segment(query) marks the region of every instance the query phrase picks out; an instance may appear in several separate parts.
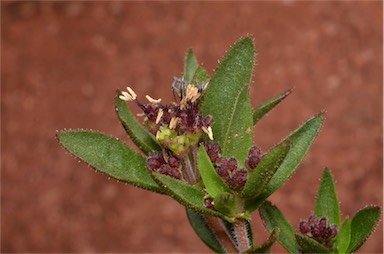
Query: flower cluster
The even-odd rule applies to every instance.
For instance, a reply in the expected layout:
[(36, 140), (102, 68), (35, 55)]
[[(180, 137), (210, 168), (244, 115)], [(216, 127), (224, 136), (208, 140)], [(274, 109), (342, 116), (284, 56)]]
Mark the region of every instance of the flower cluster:
[(258, 147), (254, 146), (250, 149), (248, 153), (248, 157), (245, 162), (247, 169), (243, 168), (239, 167), (238, 162), (235, 158), (226, 158), (221, 155), (221, 150), (220, 146), (212, 142), (205, 143), (205, 148), (210, 159), (215, 167), (218, 174), (228, 185), (228, 186), (237, 191), (241, 191), (245, 184), (248, 178), (248, 170), (254, 170), (258, 164), (263, 156), (262, 152)]
[(213, 135), (211, 127), (212, 117), (209, 115), (203, 117), (201, 111), (199, 101), (206, 85), (205, 83), (200, 84), (200, 88), (182, 79), (176, 78), (172, 86), (174, 90), (179, 96), (179, 103), (173, 103), (169, 105), (160, 105), (161, 99), (154, 99), (146, 94), (146, 98), (149, 103), (143, 103), (139, 101), (134, 91), (128, 86), (127, 91), (123, 91), (119, 98), (126, 101), (134, 101), (141, 109), (145, 117), (144, 122), (145, 126), (153, 133), (160, 144), (165, 148), (171, 151), (177, 157), (182, 158), (187, 154), (190, 147), (196, 145), (202, 136), (203, 132), (207, 134), (209, 139), (213, 140)]
[(162, 153), (163, 152), (156, 152), (148, 155), (147, 160), (147, 166), (150, 170), (158, 172), (162, 174), (170, 176), (177, 179), (181, 179), (182, 178), (180, 161), (178, 158), (174, 157), (171, 155)]
[(299, 223), (299, 227), (300, 233), (304, 234), (310, 237), (323, 245), (329, 249), (333, 248), (332, 240), (336, 237), (338, 232), (337, 227), (335, 224), (331, 225), (329, 225), (326, 218), (322, 218), (319, 220), (316, 216), (312, 215), (306, 220), (304, 220)]

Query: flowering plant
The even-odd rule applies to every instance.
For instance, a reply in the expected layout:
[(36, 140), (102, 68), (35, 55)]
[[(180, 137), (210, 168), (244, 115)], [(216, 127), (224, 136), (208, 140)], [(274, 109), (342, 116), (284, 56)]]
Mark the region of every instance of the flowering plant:
[[(364, 208), (350, 220), (347, 217), (341, 225), (340, 211), (333, 180), (329, 170), (325, 170), (316, 200), (315, 213), (306, 220), (299, 222), (298, 234), (284, 217), (279, 209), (266, 199), (284, 184), (300, 164), (319, 131), (324, 120), (323, 113), (314, 116), (268, 151), (263, 151), (253, 144), (253, 126), (268, 112), (290, 94), (292, 90), (288, 90), (252, 109), (249, 92), (254, 64), (255, 49), (251, 37), (243, 37), (233, 46), (222, 60), (211, 78), (207, 72), (198, 62), (192, 51), (188, 51), (185, 60), (183, 77), (174, 79), (172, 86), (176, 102), (162, 105), (161, 100), (146, 96), (148, 102), (144, 103), (129, 86), (126, 91), (118, 91), (115, 98), (116, 113), (126, 132), (142, 152), (141, 155), (117, 139), (98, 132), (82, 130), (66, 130), (58, 132), (57, 136), (59, 141), (68, 151), (93, 167), (121, 181), (158, 193), (168, 195), (184, 206), (191, 224), (198, 236), (215, 252), (226, 253), (258, 253), (269, 252), (271, 246), (277, 241), (291, 253), (327, 252), (350, 253), (356, 251), (373, 231), (380, 217), (380, 208), (375, 206)], [(266, 228), (270, 233), (270, 237), (263, 243), (258, 244), (253, 241), (251, 223), (251, 214), (258, 210)], [(136, 104), (143, 112), (144, 119), (143, 125), (138, 122), (127, 106), (127, 102)]]

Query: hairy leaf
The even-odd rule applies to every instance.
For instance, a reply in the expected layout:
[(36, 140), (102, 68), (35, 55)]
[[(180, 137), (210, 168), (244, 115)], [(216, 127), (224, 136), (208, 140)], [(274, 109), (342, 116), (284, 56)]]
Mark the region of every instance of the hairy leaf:
[(225, 249), (222, 245), (219, 240), (216, 236), (208, 226), (204, 218), (204, 216), (191, 209), (187, 208), (186, 209), (187, 215), (190, 223), (196, 233), (204, 243), (214, 251), (217, 253), (226, 253)]
[(230, 191), (230, 188), (223, 182), (221, 178), (217, 173), (210, 159), (205, 150), (204, 146), (200, 146), (198, 154), (198, 169), (207, 192), (211, 197), (216, 198), (219, 194)]
[(351, 238), (349, 246), (347, 252), (349, 253), (354, 252), (360, 248), (373, 232), (379, 220), (380, 216), (380, 207), (374, 206), (372, 207), (367, 207), (361, 210), (352, 218), (351, 225)]
[(293, 90), (294, 89), (290, 89), (272, 98), (256, 107), (253, 111), (253, 124), (255, 125), (259, 120), (276, 106), (290, 94)]
[(271, 234), (275, 228), (280, 229), (280, 233), (277, 238), (277, 241), (290, 253), (298, 253), (299, 249), (300, 249), (295, 239), (295, 230), (286, 219), (279, 209), (268, 201), (266, 201), (259, 207), (259, 213), (264, 225)]
[(66, 148), (71, 153), (98, 170), (111, 176), (112, 177), (135, 186), (161, 193), (163, 191), (153, 179), (146, 168), (146, 160), (140, 155), (127, 146), (122, 142), (117, 140), (117, 139), (98, 132), (81, 130), (79, 131), (69, 130), (71, 131), (62, 131), (57, 134), (60, 144)]
[(286, 156), (290, 148), (290, 143), (288, 139), (288, 142), (284, 142), (272, 149), (265, 155), (257, 166), (254, 171), (251, 172), (247, 181), (241, 193), (241, 196), (248, 199), (257, 197), (264, 189), (266, 185), (267, 185)]
[(184, 62), (184, 79), (190, 81), (191, 81), (198, 67), (198, 64), (197, 59), (194, 54), (192, 50), (190, 48), (186, 54)]
[(341, 226), (338, 231), (336, 243), (336, 248), (337, 246), (338, 253), (346, 253), (347, 250), (350, 242), (351, 234), (351, 224), (349, 218), (346, 218)]
[(213, 116), (213, 122), (212, 127), (215, 141), (221, 146), (223, 156), (228, 157), (235, 157), (239, 162), (241, 166), (247, 156), (248, 151), (252, 144), (253, 138), (253, 129), (252, 110), (249, 95), (249, 90), (254, 62), (254, 46), (251, 38), (245, 37), (240, 40), (233, 46), (220, 63), (209, 85), (208, 86), (202, 99), (202, 109), (204, 116), (209, 114)]
[(204, 198), (205, 194), (199, 189), (188, 184), (184, 182), (156, 172), (152, 172), (153, 175), (158, 184), (162, 186), (167, 194), (184, 206), (193, 209), (198, 212), (222, 218), (226, 220), (230, 220), (228, 217), (216, 211), (209, 209), (204, 206)]
[(291, 147), (285, 159), (280, 166), (262, 193), (252, 201), (247, 202), (247, 210), (252, 211), (256, 210), (262, 203), (268, 197), (285, 183), (295, 170), (303, 159), (310, 147), (318, 133), (322, 125), (324, 119), (323, 114), (320, 114), (310, 119), (284, 139), (282, 142), (289, 139), (291, 142)]
[(327, 248), (319, 243), (315, 240), (309, 237), (299, 234), (295, 234), (295, 236), (296, 240), (299, 245), (301, 250), (305, 253), (329, 253), (332, 251)]
[(196, 84), (196, 83), (201, 84), (203, 81), (205, 85), (210, 79), (210, 77), (206, 70), (201, 66), (199, 66), (196, 71), (194, 76), (191, 83)]
[(315, 215), (319, 218), (326, 217), (330, 224), (335, 224), (340, 227), (340, 209), (335, 186), (332, 175), (331, 176), (330, 170), (326, 168), (323, 173), (323, 174), (318, 193), (315, 206)]
[(115, 99), (115, 107), (116, 113), (120, 121), (127, 133), (131, 138), (134, 143), (146, 154), (156, 151), (160, 151), (161, 149), (154, 136), (145, 129), (136, 119), (130, 111), (125, 101), (124, 101), (119, 98), (120, 92), (117, 92)]

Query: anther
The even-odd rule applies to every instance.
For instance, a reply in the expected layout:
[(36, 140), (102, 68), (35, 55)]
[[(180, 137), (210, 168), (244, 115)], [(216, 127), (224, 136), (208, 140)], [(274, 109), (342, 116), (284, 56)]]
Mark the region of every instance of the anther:
[(202, 129), (207, 135), (208, 135), (209, 139), (213, 140), (213, 135), (212, 128), (210, 126), (208, 127), (203, 126)]
[(155, 122), (157, 125), (160, 121), (162, 117), (164, 112), (163, 113), (163, 109), (160, 108), (158, 112), (158, 114)]
[(155, 99), (151, 97), (148, 95), (146, 95), (146, 98), (150, 103), (157, 104), (161, 102), (161, 98), (157, 99)]
[(177, 125), (178, 121), (179, 123), (179, 118), (176, 117), (172, 117), (169, 124), (169, 128), (171, 129), (175, 129)]

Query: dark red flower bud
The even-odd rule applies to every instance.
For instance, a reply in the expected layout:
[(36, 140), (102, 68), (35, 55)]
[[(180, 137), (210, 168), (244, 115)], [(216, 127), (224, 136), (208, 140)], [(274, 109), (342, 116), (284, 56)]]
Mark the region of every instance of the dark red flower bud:
[(165, 164), (165, 161), (161, 152), (155, 152), (157, 153), (152, 153), (148, 155), (147, 160), (147, 166), (152, 170), (153, 170), (157, 169), (161, 167), (161, 165)]
[(164, 164), (160, 167), (159, 172), (162, 174), (167, 175), (174, 178), (179, 179), (181, 178), (181, 172), (176, 168), (174, 168), (167, 164)]
[(220, 156), (221, 150), (220, 146), (219, 145), (212, 142), (210, 142), (205, 145), (205, 149), (209, 157), (213, 164), (214, 163), (215, 163)]
[(319, 238), (321, 235), (320, 228), (316, 225), (312, 227), (311, 226), (311, 231), (312, 237), (317, 238)]
[(248, 156), (259, 156), (259, 158), (262, 154), (261, 150), (260, 148), (256, 146), (252, 146), (249, 151), (248, 154)]
[(244, 186), (247, 180), (248, 176), (248, 172), (244, 169), (240, 169), (236, 171), (235, 172), (227, 181), (227, 184), (232, 188), (236, 190), (241, 190)]
[(175, 158), (177, 157), (170, 156), (168, 159), (168, 164), (173, 168), (179, 168), (180, 163), (179, 159)]
[(238, 166), (237, 160), (233, 158), (230, 158), (227, 163), (227, 169), (232, 172), (236, 170)]
[(299, 225), (299, 229), (302, 234), (306, 234), (311, 231), (309, 230), (311, 229), (309, 225), (306, 221), (301, 221)]

